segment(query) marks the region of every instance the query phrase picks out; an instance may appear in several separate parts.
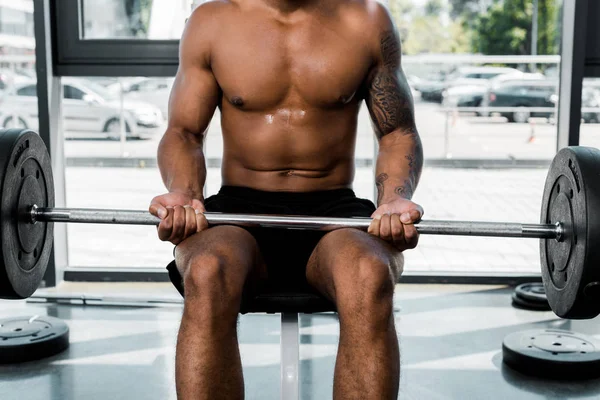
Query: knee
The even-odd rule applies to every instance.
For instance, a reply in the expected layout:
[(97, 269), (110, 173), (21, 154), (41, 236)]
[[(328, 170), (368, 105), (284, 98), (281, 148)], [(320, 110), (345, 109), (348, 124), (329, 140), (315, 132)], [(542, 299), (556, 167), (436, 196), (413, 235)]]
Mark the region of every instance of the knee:
[(336, 285), (336, 296), (338, 300), (340, 312), (343, 312), (344, 306), (348, 311), (353, 313), (358, 312), (374, 316), (380, 316), (385, 317), (391, 314), (393, 307), (393, 297), (395, 285), (395, 280), (392, 270), (391, 265), (389, 261), (375, 254), (361, 254), (355, 258), (350, 268), (345, 268), (347, 275), (343, 280), (346, 283), (342, 285)]
[[(197, 253), (190, 257), (186, 264), (183, 280), (186, 299), (192, 300), (201, 299), (212, 302), (216, 301), (223, 305), (234, 303), (240, 303), (243, 289), (243, 279), (235, 274), (235, 268), (232, 268), (233, 261), (226, 254), (215, 249), (209, 251), (205, 250)], [(236, 271), (241, 274), (242, 271)]]

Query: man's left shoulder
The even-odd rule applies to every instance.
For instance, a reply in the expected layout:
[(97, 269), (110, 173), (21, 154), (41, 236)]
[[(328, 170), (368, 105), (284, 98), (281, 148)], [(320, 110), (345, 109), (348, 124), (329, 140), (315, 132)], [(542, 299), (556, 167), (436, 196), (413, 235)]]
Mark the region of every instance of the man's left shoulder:
[(342, 4), (343, 13), (353, 25), (357, 26), (364, 34), (373, 34), (378, 37), (383, 32), (394, 30), (394, 25), (388, 8), (378, 0), (344, 0)]

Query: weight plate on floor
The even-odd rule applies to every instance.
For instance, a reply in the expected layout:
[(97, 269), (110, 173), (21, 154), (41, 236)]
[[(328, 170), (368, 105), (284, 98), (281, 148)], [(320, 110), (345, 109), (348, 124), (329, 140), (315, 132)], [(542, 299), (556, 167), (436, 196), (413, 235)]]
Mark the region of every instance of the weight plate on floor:
[(570, 147), (560, 150), (552, 162), (546, 181), (542, 204), (541, 223), (546, 224), (562, 223), (565, 230), (563, 240), (543, 239), (540, 243), (542, 273), (546, 294), (553, 311), (562, 318), (579, 319), (592, 318), (600, 313), (600, 245), (600, 219), (597, 214), (600, 209), (600, 150), (586, 147)]
[(530, 283), (524, 283), (516, 287), (515, 292), (516, 296), (524, 300), (531, 302), (535, 302), (544, 304), (548, 304), (548, 302), (543, 283), (535, 282)]
[(506, 336), (503, 342), (503, 362), (511, 368), (524, 374), (546, 378), (566, 380), (588, 379), (600, 377), (600, 342), (593, 338), (580, 334), (564, 330), (544, 329), (515, 332)]
[(550, 311), (551, 308), (548, 302), (543, 303), (538, 301), (532, 301), (519, 297), (516, 292), (512, 294), (512, 305), (517, 308), (526, 310), (535, 311)]
[(55, 355), (65, 350), (69, 347), (69, 330), (68, 325), (61, 320), (56, 318), (45, 316), (36, 316), (32, 317), (23, 317), (0, 319), (0, 364), (11, 364), (37, 360)]
[(17, 299), (29, 297), (39, 287), (47, 267), (52, 247), (53, 235), (53, 224), (41, 222), (32, 224), (23, 220), (23, 215), (34, 204), (40, 207), (54, 207), (54, 189), (50, 158), (43, 140), (34, 131), (18, 129), (0, 130), (0, 256), (0, 298)]

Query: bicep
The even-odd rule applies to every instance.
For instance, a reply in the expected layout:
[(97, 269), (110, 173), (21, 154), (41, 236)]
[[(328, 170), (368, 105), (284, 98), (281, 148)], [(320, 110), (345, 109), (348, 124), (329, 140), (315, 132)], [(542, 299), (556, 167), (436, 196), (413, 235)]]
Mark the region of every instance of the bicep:
[(366, 101), (377, 136), (380, 138), (396, 130), (404, 130), (408, 133), (414, 133), (415, 127), (413, 101), (409, 85), (400, 65), (400, 41), (395, 31), (389, 31), (382, 34), (379, 43), (380, 54), (377, 62), (368, 77), (366, 91)]
[(170, 97), (169, 104), (169, 126), (175, 129), (195, 134), (203, 134), (207, 128), (217, 106), (219, 97), (219, 87), (210, 69), (194, 65), (182, 65), (177, 74)]
[(211, 3), (197, 8), (188, 21), (180, 42), (179, 55), (179, 66), (169, 100), (169, 129), (197, 135), (202, 135), (208, 126), (219, 101), (220, 90), (211, 68), (211, 56), (213, 20), (214, 11)]

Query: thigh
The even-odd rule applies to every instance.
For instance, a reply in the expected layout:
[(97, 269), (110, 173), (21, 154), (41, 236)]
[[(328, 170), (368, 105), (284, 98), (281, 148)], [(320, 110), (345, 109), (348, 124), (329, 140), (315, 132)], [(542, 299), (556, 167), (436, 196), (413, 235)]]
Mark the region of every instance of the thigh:
[(403, 270), (404, 264), (404, 257), (402, 253), (386, 242), (365, 232), (354, 229), (339, 229), (326, 234), (317, 245), (309, 259), (306, 272), (308, 282), (323, 295), (331, 300), (335, 301), (336, 286), (344, 285), (346, 287), (360, 286), (362, 279), (359, 275), (366, 272), (357, 270), (360, 266), (360, 260), (376, 260), (374, 264), (385, 266), (386, 271), (366, 271), (367, 274), (371, 273), (390, 274), (396, 283)]
[(222, 273), (227, 274), (227, 279), (236, 282), (244, 282), (248, 281), (254, 283), (266, 279), (266, 271), (264, 262), (255, 238), (246, 230), (237, 226), (219, 225), (191, 236), (177, 246), (175, 250), (175, 263), (181, 277), (185, 277), (190, 266), (194, 265), (194, 261), (209, 258), (223, 260), (224, 267)]

